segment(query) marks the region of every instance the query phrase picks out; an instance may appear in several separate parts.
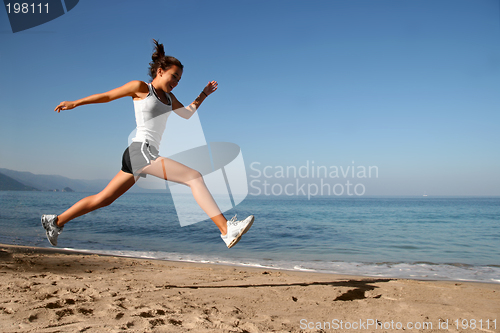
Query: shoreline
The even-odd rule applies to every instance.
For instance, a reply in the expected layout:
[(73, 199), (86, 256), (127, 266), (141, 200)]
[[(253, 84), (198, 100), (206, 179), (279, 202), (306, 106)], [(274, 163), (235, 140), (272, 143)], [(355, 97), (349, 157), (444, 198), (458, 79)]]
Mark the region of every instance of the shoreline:
[[(432, 325), (426, 332), (455, 332), (462, 329), (453, 325), (482, 320), (483, 332), (497, 332), (500, 328), (500, 285), (492, 283), (451, 281), (441, 281), (370, 277), (213, 264), (111, 256), (77, 252), (70, 250), (9, 245), (0, 245), (0, 331), (5, 332), (118, 332), (122, 331), (143, 332), (312, 332), (320, 331), (352, 332), (354, 329), (319, 327), (320, 323), (339, 324), (339, 320), (348, 325), (362, 325), (358, 332), (374, 320), (382, 325), (415, 323)], [(366, 331), (382, 328), (391, 331), (388, 327), (370, 327)], [(450, 328), (443, 329), (446, 322)]]
[[(153, 251), (139, 252), (141, 251), (98, 249), (79, 249), (55, 247), (44, 247), (8, 244), (0, 243), (0, 247), (11, 247), (13, 251), (30, 253), (28, 252), (72, 254), (94, 255), (156, 261), (186, 263), (246, 268), (252, 268), (292, 272), (324, 274), (363, 278), (404, 279), (423, 281), (440, 281), (500, 284), (500, 275), (495, 279), (480, 279), (469, 278), (458, 278), (456, 273), (468, 273), (463, 271), (449, 274), (453, 277), (438, 275), (442, 273), (436, 267), (459, 270), (476, 269), (500, 269), (498, 265), (476, 265), (457, 263), (407, 262), (392, 262), (374, 263), (352, 262), (333, 262), (345, 266), (335, 271), (324, 267), (316, 268), (307, 268), (302, 265), (311, 263), (281, 261), (277, 261), (281, 266), (268, 265), (260, 263), (258, 259), (245, 259), (239, 262), (235, 259), (223, 260), (216, 258), (211, 258), (183, 259), (190, 254), (175, 253), (180, 258), (174, 258), (168, 253)], [(374, 267), (392, 268), (395, 275), (381, 269), (384, 273), (376, 272), (372, 274), (367, 273)], [(428, 266), (424, 269), (419, 271), (414, 268), (420, 266)], [(397, 273), (398, 270), (411, 270), (406, 273)], [(349, 268), (356, 268), (358, 272), (349, 271)], [(246, 263), (242, 261), (256, 261), (253, 263)], [(425, 275), (433, 272), (434, 276)], [(162, 256), (154, 256), (159, 254)]]

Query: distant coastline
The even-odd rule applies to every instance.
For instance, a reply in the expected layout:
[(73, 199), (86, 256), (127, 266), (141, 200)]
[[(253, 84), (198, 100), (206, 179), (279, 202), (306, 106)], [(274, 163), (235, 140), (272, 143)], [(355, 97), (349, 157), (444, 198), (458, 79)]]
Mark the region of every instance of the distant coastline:
[[(110, 180), (110, 179), (86, 180), (69, 178), (57, 175), (51, 175), (35, 174), (30, 172), (13, 170), (4, 168), (0, 168), (0, 191), (29, 191), (70, 192), (91, 193), (95, 193), (99, 192), (106, 187)], [(128, 192), (135, 193), (156, 193), (159, 191), (165, 191), (165, 189), (161, 190), (149, 190), (135, 186)]]
[(40, 190), (34, 187), (28, 186), (8, 176), (1, 173), (0, 174), (0, 191), (40, 191)]
[(107, 184), (107, 180), (92, 180), (88, 181), (84, 180), (77, 180), (55, 175), (39, 175), (28, 172), (24, 172), (1, 168), (0, 169), (0, 191), (39, 191), (62, 192), (96, 192), (101, 190)]

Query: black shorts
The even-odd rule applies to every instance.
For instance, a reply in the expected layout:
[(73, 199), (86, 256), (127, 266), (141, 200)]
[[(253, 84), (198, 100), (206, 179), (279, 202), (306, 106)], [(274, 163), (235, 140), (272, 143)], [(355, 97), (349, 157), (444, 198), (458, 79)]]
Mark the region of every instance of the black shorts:
[(121, 170), (127, 173), (142, 177), (146, 177), (146, 174), (139, 173), (143, 168), (151, 164), (151, 162), (155, 160), (159, 157), (159, 151), (147, 141), (145, 142), (133, 142), (124, 152), (122, 159), (122, 166)]

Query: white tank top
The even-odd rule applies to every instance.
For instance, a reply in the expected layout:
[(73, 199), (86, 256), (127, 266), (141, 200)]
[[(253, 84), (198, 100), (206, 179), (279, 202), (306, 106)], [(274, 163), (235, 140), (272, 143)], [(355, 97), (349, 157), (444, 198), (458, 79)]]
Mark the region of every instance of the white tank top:
[(148, 142), (154, 146), (158, 151), (160, 145), (161, 139), (166, 126), (166, 122), (169, 115), (172, 110), (172, 101), (169, 94), (165, 94), (170, 104), (163, 103), (156, 94), (155, 90), (150, 82), (148, 85), (149, 93), (143, 100), (134, 100), (134, 105), (136, 121), (137, 125), (135, 137), (131, 140), (134, 142)]

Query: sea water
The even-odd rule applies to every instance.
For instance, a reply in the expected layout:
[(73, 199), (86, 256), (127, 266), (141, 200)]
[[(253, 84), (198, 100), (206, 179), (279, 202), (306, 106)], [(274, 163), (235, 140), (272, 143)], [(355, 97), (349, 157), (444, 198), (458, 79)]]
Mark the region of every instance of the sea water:
[[(57, 243), (60, 248), (97, 253), (170, 260), (211, 263), (382, 277), (459, 280), (500, 283), (500, 197), (310, 197), (249, 196), (235, 209), (224, 214), (229, 218), (237, 213), (239, 219), (251, 214), (255, 215), (255, 222), (252, 228), (233, 249), (226, 248), (215, 225), (209, 220), (184, 227), (180, 227), (172, 200), (167, 192), (146, 194), (126, 193), (111, 205), (76, 219), (67, 224)], [(40, 223), (41, 214), (59, 214), (89, 193), (37, 192), (21, 192), (5, 191), (0, 193), (0, 242), (8, 244), (50, 247)]]

